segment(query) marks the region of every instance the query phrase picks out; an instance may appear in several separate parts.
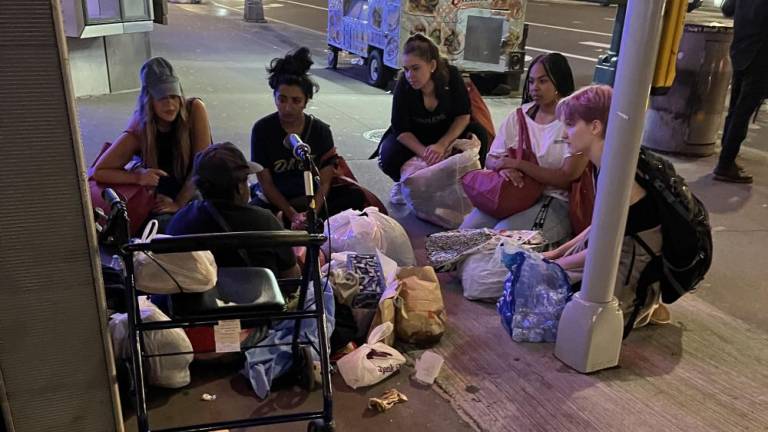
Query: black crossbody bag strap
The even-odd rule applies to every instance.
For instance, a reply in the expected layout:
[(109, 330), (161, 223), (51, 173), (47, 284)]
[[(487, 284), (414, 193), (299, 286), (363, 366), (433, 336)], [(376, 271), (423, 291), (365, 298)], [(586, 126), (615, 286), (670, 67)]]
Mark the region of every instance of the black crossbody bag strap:
[[(232, 232), (231, 228), (221, 215), (217, 209), (208, 201), (204, 199), (203, 205), (209, 214), (225, 232)], [(239, 248), (237, 251), (240, 256), (243, 260), (246, 266), (253, 267), (250, 259), (245, 249)]]
[(534, 231), (538, 231), (543, 230), (546, 219), (552, 202), (554, 198), (551, 196), (546, 196), (542, 205), (535, 219), (532, 229)]

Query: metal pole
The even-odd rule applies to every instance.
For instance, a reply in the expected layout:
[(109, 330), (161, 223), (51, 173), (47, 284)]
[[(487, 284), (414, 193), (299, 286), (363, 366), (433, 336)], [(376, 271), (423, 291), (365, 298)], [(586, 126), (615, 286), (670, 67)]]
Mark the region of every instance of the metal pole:
[(614, 84), (615, 76), (621, 44), (621, 39), (624, 27), (627, 6), (626, 1), (618, 3), (612, 36), (611, 43), (609, 51), (599, 57), (595, 69), (593, 80), (594, 83), (612, 85)]
[(601, 162), (596, 201), (582, 288), (564, 310), (559, 326), (555, 354), (561, 361), (581, 372), (591, 372), (617, 365), (622, 341), (623, 317), (613, 294), (629, 204), (629, 199), (638, 157), (649, 94), (655, 67), (665, 0), (630, 0), (627, 9), (627, 24), (624, 29), (604, 151)]
[(244, 20), (247, 22), (266, 23), (267, 21), (265, 18), (263, 8), (263, 4), (262, 0), (245, 0), (244, 9)]

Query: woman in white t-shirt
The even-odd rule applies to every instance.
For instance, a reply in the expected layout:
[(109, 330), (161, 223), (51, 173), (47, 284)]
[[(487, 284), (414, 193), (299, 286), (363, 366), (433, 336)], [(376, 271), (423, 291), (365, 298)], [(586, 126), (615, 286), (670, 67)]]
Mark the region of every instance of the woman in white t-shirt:
[(570, 154), (567, 144), (562, 140), (565, 128), (557, 118), (555, 112), (558, 101), (574, 92), (573, 75), (566, 58), (557, 52), (536, 57), (530, 65), (524, 88), (522, 109), (524, 113), (532, 148), (538, 160), (538, 165), (508, 157), (507, 148), (517, 148), (518, 140), (517, 114), (512, 110), (501, 126), (492, 144), (486, 160), (486, 168), (497, 171), (506, 179), (521, 188), (523, 182), (523, 173), (543, 184), (545, 188), (542, 198), (530, 208), (504, 219), (497, 219), (474, 208), (465, 219), (461, 229), (486, 228), (517, 230), (531, 230), (538, 222), (547, 243), (556, 246), (571, 237), (571, 227), (568, 210), (568, 193), (571, 183), (581, 176), (588, 163), (586, 156)]

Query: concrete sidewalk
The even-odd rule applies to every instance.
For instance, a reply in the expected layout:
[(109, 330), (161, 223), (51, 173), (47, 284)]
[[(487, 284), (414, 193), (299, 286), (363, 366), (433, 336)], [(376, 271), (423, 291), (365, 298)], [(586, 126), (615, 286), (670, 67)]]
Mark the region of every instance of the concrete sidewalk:
[[(761, 365), (768, 364), (768, 269), (762, 246), (768, 243), (768, 155), (745, 148), (741, 161), (756, 176), (754, 186), (715, 183), (709, 174), (715, 159), (675, 160), (677, 167), (710, 210), (715, 242), (715, 261), (707, 279), (697, 293), (671, 306), (675, 325), (638, 331), (626, 341), (620, 369), (586, 376), (570, 372), (551, 356), (552, 345), (515, 345), (501, 329), (493, 308), (463, 300), (458, 282), (450, 277), (442, 277), (450, 324), (445, 340), (436, 349), (448, 359), (436, 392), (412, 387), (405, 376), (370, 389), (352, 392), (336, 377), (335, 386), (340, 390), (336, 409), (340, 430), (361, 430), (369, 428), (443, 430), (534, 430), (681, 430), (766, 430), (768, 403), (764, 396), (768, 374)], [(271, 59), (303, 44), (312, 49), (317, 66), (312, 72), (321, 89), (307, 110), (332, 126), (337, 146), (361, 181), (382, 199), (387, 199), (391, 183), (368, 158), (377, 143), (366, 138), (389, 125), (391, 95), (353, 78), (362, 68), (341, 64), (340, 71), (324, 70), (326, 42), (319, 35), (281, 24), (249, 24), (233, 11), (205, 4), (170, 6), (170, 26), (158, 26), (152, 35), (153, 54), (167, 57), (177, 69), (187, 96), (201, 97), (207, 105), (215, 141), (233, 141), (248, 156), (251, 125), (275, 109), (264, 69)], [(113, 140), (123, 130), (134, 107), (136, 92), (78, 99), (79, 118), (86, 161), (91, 164), (103, 142)], [(244, 408), (258, 403), (233, 377), (216, 377), (156, 404), (158, 419), (183, 418), (170, 409), (203, 412), (198, 393), (211, 386), (221, 393), (232, 390)], [(416, 396), (408, 409), (400, 405), (384, 415), (372, 416), (364, 410), (367, 396), (376, 396), (391, 385)], [(410, 234), (418, 255), (423, 259), (424, 236), (438, 229), (417, 220), (402, 207), (391, 209)], [(497, 125), (520, 102), (512, 99), (486, 99)], [(281, 402), (272, 400), (271, 409), (281, 409)], [(732, 378), (724, 380), (710, 375), (720, 373)], [(262, 404), (255, 412), (272, 412)], [(203, 406), (217, 412), (220, 408), (210, 404)], [(298, 430), (295, 426), (277, 430)], [(684, 396), (686, 389), (695, 396)]]

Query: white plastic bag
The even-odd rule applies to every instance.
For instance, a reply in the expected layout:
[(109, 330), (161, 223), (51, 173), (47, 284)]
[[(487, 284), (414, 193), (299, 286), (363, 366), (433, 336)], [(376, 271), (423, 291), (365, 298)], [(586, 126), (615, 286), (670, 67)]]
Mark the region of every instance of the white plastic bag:
[[(217, 266), (213, 254), (209, 251), (195, 251), (191, 252), (156, 254), (149, 252), (136, 252), (133, 259), (136, 288), (146, 293), (157, 294), (196, 293), (207, 291), (214, 287), (217, 281)], [(152, 219), (147, 226), (140, 241), (150, 241), (155, 238), (170, 237), (157, 234), (157, 221)]]
[[(149, 367), (147, 373), (148, 383), (155, 386), (167, 388), (179, 388), (188, 385), (191, 381), (189, 366), (194, 357), (193, 353), (168, 356), (150, 357), (148, 361)], [(178, 328), (144, 332), (145, 354), (165, 354), (181, 352), (191, 352), (193, 348), (186, 334), (183, 329)], [(109, 323), (109, 328), (115, 354), (119, 359), (130, 359), (130, 346), (127, 314), (113, 314)], [(139, 301), (142, 322), (149, 322), (166, 321), (171, 319), (153, 304), (142, 297)]]
[(409, 207), (417, 217), (440, 226), (451, 229), (458, 228), (473, 207), (466, 195), (460, 181), (461, 177), (469, 171), (480, 169), (479, 155), (480, 143), (477, 139), (471, 140), (457, 140), (452, 147), (463, 151), (436, 164), (429, 166), (421, 158), (415, 157), (406, 162), (401, 169), (401, 177), (403, 197)]
[(515, 245), (533, 251), (539, 250), (544, 243), (541, 233), (537, 231), (513, 230), (503, 230), (496, 233), (492, 239), (467, 253), (458, 263), (458, 271), (461, 278), (465, 298), (472, 300), (492, 299), (496, 300), (503, 294), (505, 281), (509, 275), (509, 271), (502, 261), (504, 245)]
[[(384, 322), (391, 322), (393, 325), (395, 321), (395, 307), (394, 303), (399, 291), (399, 281), (397, 278), (398, 267), (396, 262), (380, 252), (376, 253), (381, 264), (384, 280), (386, 287), (380, 298), (378, 307), (372, 321), (367, 321), (361, 326), (360, 314), (355, 316), (360, 330), (370, 334), (377, 327)], [(329, 263), (324, 266), (321, 274), (326, 275), (333, 271), (344, 270), (347, 268), (347, 257), (355, 252), (343, 252), (332, 254)], [(382, 340), (386, 345), (392, 345), (395, 340), (394, 331)], [(358, 309), (353, 309), (353, 315), (357, 313)]]
[(415, 265), (415, 255), (409, 238), (403, 227), (395, 219), (380, 213), (376, 207), (368, 207), (362, 211), (354, 210), (347, 210), (333, 216), (329, 219), (330, 231), (326, 225), (325, 235), (330, 239), (323, 247), (326, 254), (349, 251), (361, 254), (375, 254), (377, 249), (394, 260), (401, 266), (408, 266)]
[(497, 238), (496, 240), (488, 243), (459, 263), (458, 271), (462, 282), (464, 297), (471, 300), (498, 299), (503, 293), (505, 280), (509, 276), (509, 271), (501, 260), (502, 252), (501, 241)]
[(354, 389), (375, 384), (399, 370), (406, 361), (405, 357), (395, 349), (381, 342), (385, 338), (393, 332), (393, 326), (391, 322), (385, 322), (374, 329), (370, 334), (366, 343), (340, 359), (337, 363), (340, 372), (345, 382)]

